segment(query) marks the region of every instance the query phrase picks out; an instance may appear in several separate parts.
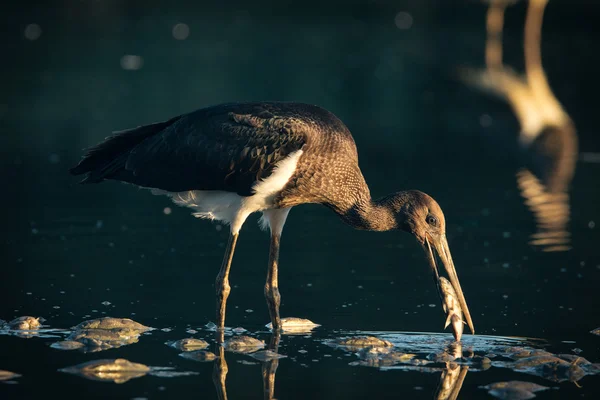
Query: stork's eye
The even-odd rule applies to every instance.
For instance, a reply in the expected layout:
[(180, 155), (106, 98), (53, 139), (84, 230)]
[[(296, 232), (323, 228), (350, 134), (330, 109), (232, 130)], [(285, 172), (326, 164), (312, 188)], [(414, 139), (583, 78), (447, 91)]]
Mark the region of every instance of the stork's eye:
[(428, 215), (426, 219), (427, 223), (432, 226), (436, 227), (438, 225), (438, 221), (436, 217), (432, 215)]

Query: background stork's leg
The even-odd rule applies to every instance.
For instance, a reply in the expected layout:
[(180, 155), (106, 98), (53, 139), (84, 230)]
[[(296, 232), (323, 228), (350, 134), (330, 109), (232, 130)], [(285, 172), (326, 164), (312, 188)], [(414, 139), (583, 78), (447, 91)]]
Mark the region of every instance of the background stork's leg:
[(281, 321), (279, 313), (280, 301), (281, 300), (278, 285), (278, 264), (280, 243), (281, 235), (277, 233), (272, 233), (271, 236), (268, 273), (264, 291), (272, 324), (273, 333), (281, 330)]
[(216, 285), (217, 305), (216, 309), (217, 329), (222, 330), (224, 329), (226, 306), (226, 302), (230, 292), (229, 277), (229, 273), (235, 248), (239, 234), (230, 234), (228, 243), (220, 271), (216, 279)]

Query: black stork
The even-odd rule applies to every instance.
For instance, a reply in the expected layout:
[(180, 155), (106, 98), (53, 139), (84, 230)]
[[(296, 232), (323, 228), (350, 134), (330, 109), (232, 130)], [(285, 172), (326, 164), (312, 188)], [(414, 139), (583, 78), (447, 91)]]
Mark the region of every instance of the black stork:
[(217, 328), (223, 331), (227, 298), (230, 292), (229, 273), (240, 228), (251, 213), (262, 211), (261, 225), (271, 231), (269, 266), (264, 291), (274, 332), (280, 331), (278, 276), (278, 259), (282, 230), (291, 207), (307, 203), (323, 204), (339, 215), (341, 219), (354, 228), (375, 231), (403, 230), (414, 235), (423, 248), (435, 279), (439, 277), (434, 250), (441, 261), (456, 292), (471, 332), (474, 328), (453, 262), (445, 234), (445, 217), (438, 203), (427, 194), (414, 190), (397, 192), (376, 200), (372, 199), (367, 185), (359, 167), (357, 149), (350, 131), (335, 115), (320, 107), (298, 103), (276, 102), (222, 104), (202, 109), (161, 122), (117, 132), (88, 151), (78, 165), (71, 169), (72, 174), (86, 174), (81, 183), (98, 183), (108, 179), (127, 182), (170, 196), (176, 204), (193, 208), (197, 217), (222, 221), (230, 225), (230, 234), (221, 268), (216, 280), (217, 302), (216, 312)]

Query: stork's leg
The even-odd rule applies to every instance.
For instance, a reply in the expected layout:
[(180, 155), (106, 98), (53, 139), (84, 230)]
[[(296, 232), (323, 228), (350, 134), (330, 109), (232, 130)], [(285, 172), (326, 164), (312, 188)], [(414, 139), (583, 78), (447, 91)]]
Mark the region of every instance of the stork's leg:
[(271, 236), (269, 258), (269, 264), (267, 278), (264, 290), (271, 319), (272, 328), (275, 333), (281, 329), (281, 322), (279, 310), (281, 299), (278, 287), (278, 265), (279, 253), (281, 234), (288, 214), (291, 208), (285, 208), (283, 209), (275, 209), (263, 211), (263, 218), (269, 224), (271, 231)]
[(230, 235), (220, 271), (216, 279), (216, 288), (217, 302), (216, 309), (217, 329), (222, 331), (224, 329), (226, 306), (226, 302), (230, 292), (229, 277), (229, 273), (234, 252), (239, 233), (230, 234)]
[(281, 299), (278, 287), (278, 263), (280, 242), (281, 234), (271, 234), (271, 240), (269, 258), (269, 267), (264, 291), (272, 324), (273, 331), (276, 332), (281, 329), (281, 322), (279, 312), (279, 310)]

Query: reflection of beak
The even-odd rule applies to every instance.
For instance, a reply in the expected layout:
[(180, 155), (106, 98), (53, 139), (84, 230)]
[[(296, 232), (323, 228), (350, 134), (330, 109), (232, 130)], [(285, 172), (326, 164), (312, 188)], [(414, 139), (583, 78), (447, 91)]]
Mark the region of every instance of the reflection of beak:
[(445, 235), (441, 235), (434, 237), (427, 235), (423, 245), (428, 261), (434, 275), (434, 279), (437, 285), (439, 278), (439, 272), (436, 264), (433, 250), (435, 249), (435, 251), (442, 262), (451, 283), (458, 297), (458, 301), (461, 307), (467, 323), (470, 329), (472, 334), (474, 334), (474, 327), (466, 301), (462, 290), (459, 281), (450, 252)]

